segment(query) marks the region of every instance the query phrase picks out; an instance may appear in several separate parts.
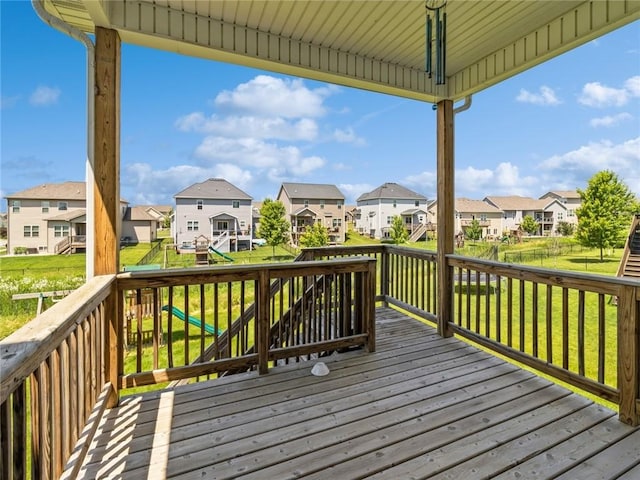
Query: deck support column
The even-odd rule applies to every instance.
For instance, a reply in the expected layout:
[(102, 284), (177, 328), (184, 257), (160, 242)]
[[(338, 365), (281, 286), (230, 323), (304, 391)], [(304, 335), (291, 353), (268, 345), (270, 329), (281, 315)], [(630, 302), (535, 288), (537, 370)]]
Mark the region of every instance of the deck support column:
[[(92, 189), (93, 199), (94, 275), (116, 274), (119, 269), (119, 237), (121, 217), (120, 206), (120, 95), (121, 44), (118, 33), (114, 30), (96, 27), (95, 36), (94, 119), (94, 151), (92, 168), (93, 172), (93, 185), (87, 185), (87, 190)], [(113, 288), (112, 293), (105, 302), (104, 320), (106, 324), (105, 353), (105, 373), (106, 381), (111, 383), (117, 391), (118, 381), (118, 303), (117, 288)], [(111, 402), (117, 401), (117, 394)]]
[(454, 335), (449, 325), (452, 316), (453, 300), (453, 286), (451, 269), (447, 265), (446, 255), (454, 252), (454, 200), (455, 196), (454, 185), (454, 113), (452, 100), (443, 100), (437, 103), (437, 266), (438, 288), (437, 323), (438, 333), (445, 338)]
[(623, 422), (635, 426), (640, 425), (640, 288), (632, 286), (626, 286), (621, 289), (618, 299), (618, 330), (617, 334), (618, 342), (618, 387), (620, 396), (619, 405), (619, 419)]

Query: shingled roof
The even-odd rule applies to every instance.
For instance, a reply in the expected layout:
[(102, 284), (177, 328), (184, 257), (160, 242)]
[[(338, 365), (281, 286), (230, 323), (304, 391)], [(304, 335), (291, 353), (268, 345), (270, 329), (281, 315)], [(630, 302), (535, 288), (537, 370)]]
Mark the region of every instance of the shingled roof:
[(457, 212), (480, 213), (501, 213), (502, 211), (498, 208), (482, 200), (476, 200), (465, 198), (455, 198), (455, 209)]
[(283, 182), (280, 190), (284, 190), (289, 199), (315, 199), (326, 200), (331, 199), (344, 200), (344, 196), (340, 190), (335, 185), (329, 184), (294, 183)]
[(542, 200), (514, 195), (510, 196), (487, 196), (484, 200), (491, 203), (491, 204), (504, 211), (517, 211), (515, 210), (523, 211), (542, 210), (550, 203), (549, 200)]
[(428, 200), (425, 196), (411, 190), (399, 184), (391, 182), (387, 182), (370, 192), (362, 194), (356, 201), (360, 201), (380, 199), (393, 199)]
[(194, 184), (188, 187), (175, 195), (174, 198), (218, 199), (245, 200), (250, 200), (253, 198), (226, 180), (221, 178), (211, 178), (206, 181)]
[(68, 181), (61, 183), (46, 183), (21, 191), (6, 196), (7, 199), (29, 199), (52, 200), (86, 200), (86, 191), (85, 182)]

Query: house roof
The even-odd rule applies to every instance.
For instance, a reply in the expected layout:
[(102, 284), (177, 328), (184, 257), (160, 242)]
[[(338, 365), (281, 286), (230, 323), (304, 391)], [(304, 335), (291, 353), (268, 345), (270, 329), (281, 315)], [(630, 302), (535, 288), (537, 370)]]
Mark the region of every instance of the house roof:
[(127, 207), (127, 208), (123, 217), (123, 220), (128, 221), (157, 221), (157, 218), (149, 213), (147, 210), (150, 207), (146, 206), (136, 206), (132, 207)]
[[(124, 1), (66, 0), (47, 0), (42, 3), (48, 12), (87, 33), (95, 33), (96, 26), (116, 30), (123, 42), (218, 61), (240, 64), (245, 66), (434, 103), (443, 99), (460, 100), (631, 22), (640, 17), (640, 2), (574, 0), (552, 1), (511, 0), (507, 1), (481, 1), (441, 0), (441, 19), (446, 14), (446, 60), (441, 83), (437, 72), (425, 72), (426, 52), (425, 31), (428, 13), (433, 21), (436, 12), (425, 9), (424, 0), (387, 1), (313, 0), (280, 1), (276, 0), (214, 1), (146, 0)], [(434, 45), (432, 65), (438, 64)]]
[(465, 198), (455, 198), (455, 211), (459, 212), (470, 213), (501, 213), (500, 209), (482, 200), (476, 200)]
[(414, 215), (420, 213), (428, 214), (427, 213), (425, 210), (416, 208), (415, 208), (411, 209), (408, 209), (402, 212), (401, 211), (401, 215)]
[(330, 200), (328, 199), (344, 200), (344, 196), (340, 190), (335, 185), (329, 184), (296, 183), (288, 183), (286, 182), (281, 184), (281, 191), (284, 191), (289, 199), (307, 199)]
[(221, 178), (211, 178), (203, 182), (193, 184), (175, 195), (174, 198), (216, 199), (233, 200), (250, 200), (253, 198), (226, 180)]
[(423, 195), (413, 191), (403, 186), (393, 182), (387, 182), (370, 192), (362, 194), (357, 200), (358, 202), (367, 200), (384, 199), (390, 199), (427, 200), (427, 198)]
[(291, 216), (303, 216), (318, 217), (317, 213), (310, 209), (306, 207), (303, 207), (292, 213)]
[(50, 217), (46, 218), (46, 221), (68, 221), (75, 220), (81, 217), (86, 216), (86, 209), (77, 209), (66, 211), (60, 214)]
[(161, 214), (165, 216), (169, 215), (172, 212), (173, 208), (171, 205), (146, 205), (147, 208), (152, 208)]
[(518, 210), (522, 211), (543, 210), (550, 202), (547, 200), (543, 200), (514, 195), (509, 196), (487, 196), (484, 200), (494, 205), (503, 211), (514, 211)]
[(580, 195), (578, 194), (577, 190), (556, 190), (554, 191), (550, 191), (541, 196), (540, 199), (551, 197), (559, 198), (574, 199), (580, 199)]
[(24, 199), (57, 200), (77, 200), (86, 201), (86, 191), (85, 182), (68, 181), (61, 183), (46, 183), (24, 190), (6, 196), (7, 199)]

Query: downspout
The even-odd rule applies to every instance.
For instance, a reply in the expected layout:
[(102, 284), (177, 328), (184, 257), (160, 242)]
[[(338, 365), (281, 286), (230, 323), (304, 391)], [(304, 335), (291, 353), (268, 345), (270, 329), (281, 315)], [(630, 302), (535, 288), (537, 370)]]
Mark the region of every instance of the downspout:
[(463, 105), (462, 105), (458, 107), (453, 110), (454, 115), (463, 111), (467, 110), (471, 107), (472, 101), (472, 97), (473, 96), (469, 95), (465, 97)]
[(86, 173), (86, 216), (88, 228), (86, 234), (86, 259), (85, 263), (86, 281), (94, 276), (95, 239), (94, 191), (94, 177), (93, 173), (94, 157), (94, 89), (95, 67), (95, 46), (90, 37), (80, 30), (64, 22), (46, 11), (43, 0), (32, 0), (32, 5), (36, 13), (43, 22), (84, 44), (87, 50), (87, 150)]

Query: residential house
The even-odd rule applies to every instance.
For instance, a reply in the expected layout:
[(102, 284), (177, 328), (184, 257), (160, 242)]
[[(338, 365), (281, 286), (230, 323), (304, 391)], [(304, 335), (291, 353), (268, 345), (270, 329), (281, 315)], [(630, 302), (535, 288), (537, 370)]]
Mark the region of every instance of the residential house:
[(21, 191), (7, 195), (8, 209), (7, 253), (55, 253), (57, 244), (59, 250), (70, 241), (75, 245), (75, 249), (80, 250), (86, 246), (86, 201), (85, 182), (69, 182), (43, 184)]
[(252, 197), (223, 178), (211, 178), (206, 181), (194, 184), (174, 195), (176, 205), (172, 220), (172, 232), (176, 245), (183, 247), (195, 247), (196, 238), (203, 236), (209, 240), (211, 246), (222, 252), (238, 251), (244, 249), (250, 249), (253, 232), (253, 220)]
[(484, 201), (503, 211), (503, 229), (509, 232), (518, 230), (523, 218), (530, 215), (538, 224), (538, 228), (537, 235), (551, 235), (555, 230), (554, 225), (558, 214), (562, 215), (561, 211), (564, 209), (560, 203), (550, 199), (545, 199), (541, 200), (522, 196), (513, 195), (509, 196), (488, 196), (484, 198)]
[(162, 230), (168, 222), (169, 222), (173, 212), (173, 209), (171, 205), (149, 205), (147, 212), (153, 216), (157, 218), (157, 229)]
[[(28, 253), (63, 253), (84, 251), (86, 247), (86, 182), (67, 181), (69, 182), (44, 184), (15, 193), (7, 196), (8, 208), (8, 227), (7, 236), (9, 253), (23, 252)], [(132, 214), (131, 209), (126, 201), (121, 200), (120, 204), (122, 237), (127, 237), (130, 242), (149, 242), (156, 238), (155, 222), (152, 216), (142, 214), (149, 207), (132, 207), (140, 210)]]
[[(497, 238), (502, 235), (503, 227), (503, 212), (498, 208), (484, 201), (465, 198), (456, 198), (454, 210), (455, 219), (454, 226), (454, 231), (458, 234), (462, 233), (466, 237), (466, 231), (472, 224), (475, 219), (478, 223), (479, 227), (482, 229), (481, 238), (488, 240), (492, 240)], [(429, 207), (435, 211), (436, 207), (436, 201)]]
[(131, 207), (127, 206), (123, 218), (121, 236), (123, 243), (131, 242), (136, 243), (140, 243), (151, 242), (157, 238), (158, 222), (159, 222), (158, 211), (149, 206), (137, 206)]
[(411, 240), (416, 240), (426, 235), (429, 218), (427, 207), (428, 199), (424, 196), (396, 183), (388, 182), (369, 192), (363, 194), (357, 199), (356, 222), (356, 229), (359, 233), (366, 234), (373, 238), (388, 238), (394, 216), (401, 216), (404, 224), (411, 234)]
[(329, 244), (342, 244), (345, 240), (345, 220), (344, 205), (345, 197), (335, 185), (325, 184), (295, 183), (283, 183), (276, 198), (284, 204), (287, 218), (291, 225), (291, 241), (294, 245), (298, 245), (299, 239), (306, 229), (318, 221), (328, 229)]
[(565, 211), (558, 211), (556, 218), (556, 223), (563, 221), (577, 226), (578, 222), (578, 218), (576, 212), (578, 208), (580, 208), (582, 202), (580, 196), (576, 190), (562, 191), (559, 190), (555, 191), (550, 191), (541, 196), (540, 199), (551, 199), (556, 200), (565, 207)]

